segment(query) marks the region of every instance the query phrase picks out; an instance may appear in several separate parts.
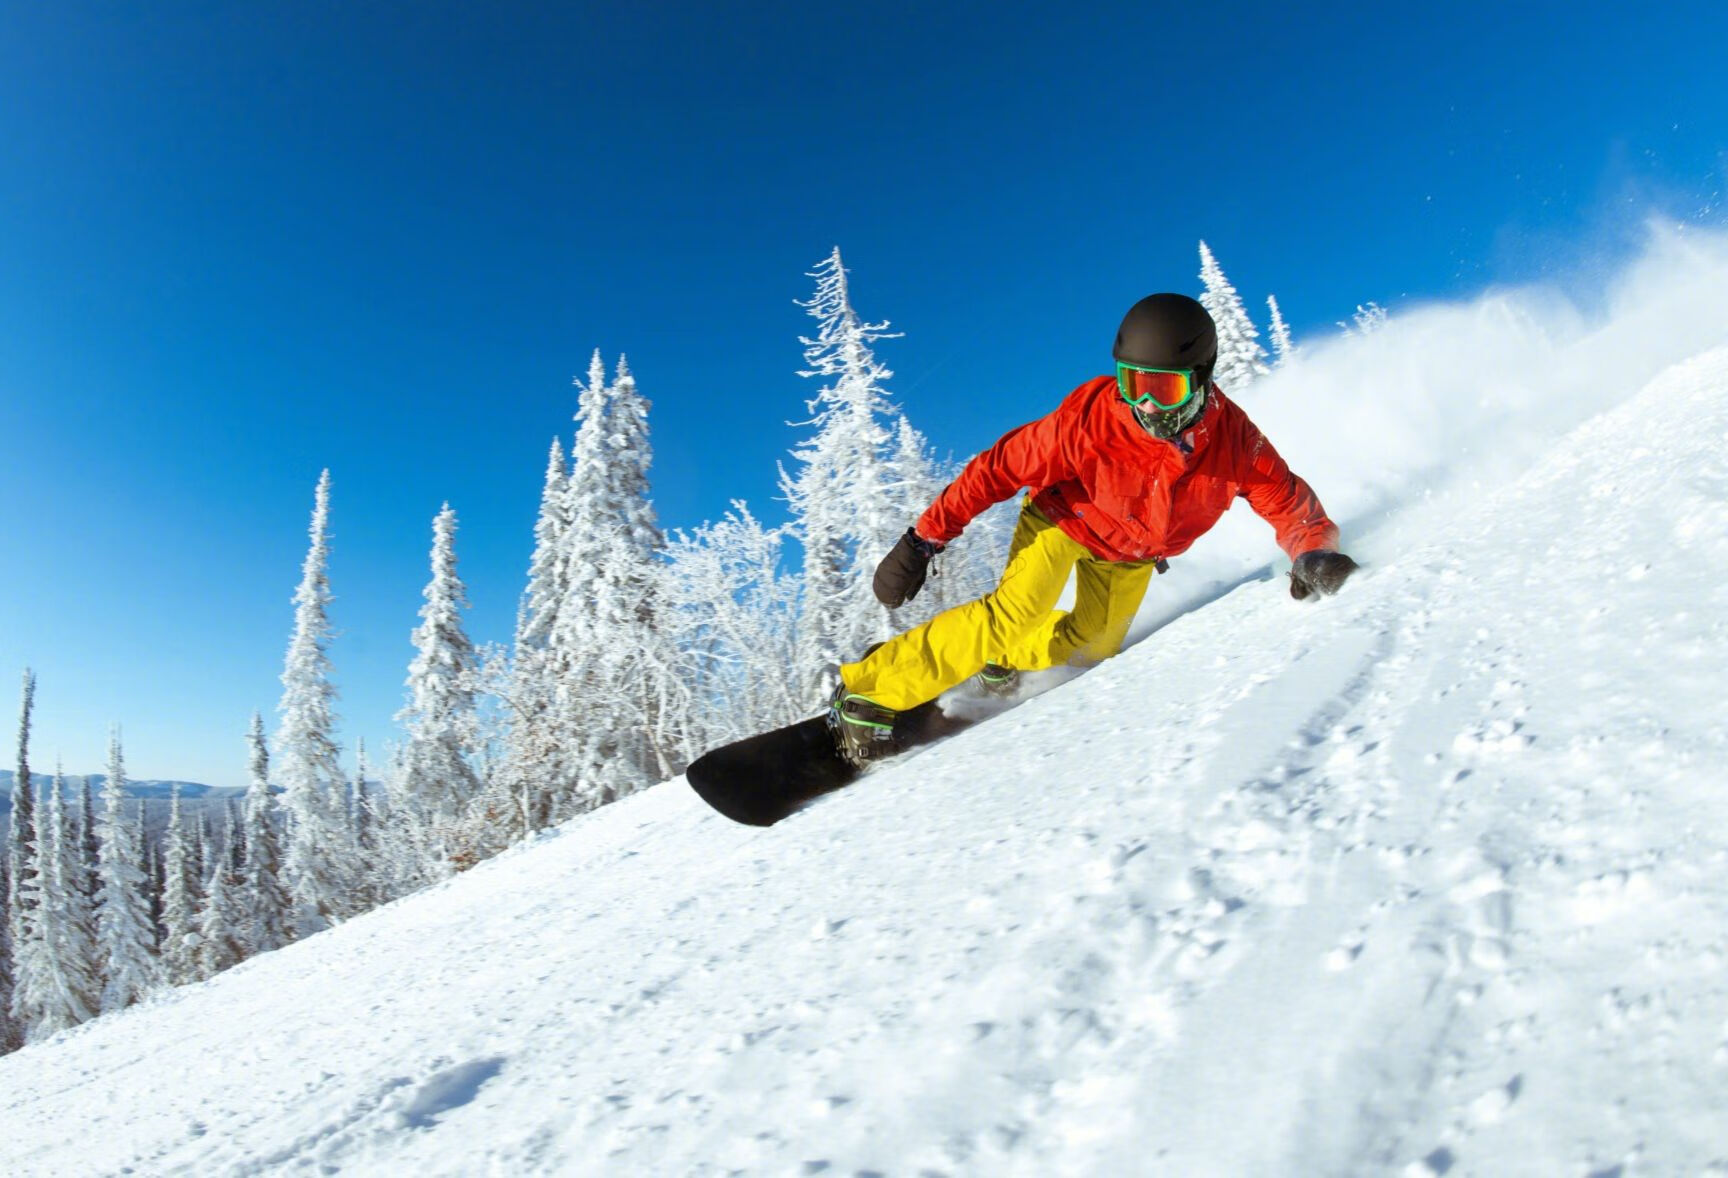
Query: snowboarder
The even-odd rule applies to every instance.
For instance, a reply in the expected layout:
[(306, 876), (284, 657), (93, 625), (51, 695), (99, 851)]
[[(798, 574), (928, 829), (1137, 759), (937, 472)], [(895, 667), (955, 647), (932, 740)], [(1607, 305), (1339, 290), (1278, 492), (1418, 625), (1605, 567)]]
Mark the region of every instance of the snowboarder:
[[(1019, 672), (1096, 663), (1118, 652), (1152, 576), (1212, 527), (1238, 495), (1274, 527), (1279, 546), (1293, 559), (1289, 588), (1296, 599), (1337, 592), (1358, 565), (1338, 550), (1338, 530), (1314, 493), (1211, 378), (1217, 357), (1217, 328), (1203, 305), (1188, 296), (1164, 293), (1139, 300), (1123, 319), (1114, 345), (1115, 375), (1088, 379), (1046, 417), (1013, 430), (968, 464), (880, 563), (872, 584), (877, 598), (892, 609), (917, 596), (932, 559), (985, 509), (1029, 487), (997, 589), (879, 645), (857, 662), (844, 664), (826, 718), (841, 756), (857, 767), (898, 750), (895, 717), (975, 675), (991, 692), (1006, 693)], [(1054, 609), (1071, 573), (1077, 578), (1074, 608), (1065, 612)]]

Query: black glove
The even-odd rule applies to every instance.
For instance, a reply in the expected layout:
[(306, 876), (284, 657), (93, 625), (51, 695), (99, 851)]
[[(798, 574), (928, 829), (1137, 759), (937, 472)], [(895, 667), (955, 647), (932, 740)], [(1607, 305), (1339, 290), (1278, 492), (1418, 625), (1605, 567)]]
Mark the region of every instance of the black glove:
[(1349, 576), (1359, 568), (1355, 561), (1343, 553), (1325, 550), (1314, 550), (1300, 554), (1295, 560), (1290, 574), (1292, 598), (1303, 600), (1315, 594), (1330, 595), (1337, 593)]
[(890, 608), (896, 608), (913, 599), (925, 583), (929, 563), (933, 557), (942, 551), (944, 546), (922, 538), (910, 527), (878, 566), (873, 579), (873, 591), (879, 601)]

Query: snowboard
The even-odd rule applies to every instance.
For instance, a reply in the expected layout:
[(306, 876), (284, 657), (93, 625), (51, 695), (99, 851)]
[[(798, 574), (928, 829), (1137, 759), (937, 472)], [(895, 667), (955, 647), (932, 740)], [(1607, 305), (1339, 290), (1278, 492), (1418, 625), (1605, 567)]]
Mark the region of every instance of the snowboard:
[[(685, 777), (697, 794), (720, 814), (737, 822), (757, 826), (771, 826), (818, 797), (851, 784), (865, 773), (845, 760), (836, 749), (824, 714), (757, 735), (709, 751), (688, 766)], [(975, 721), (947, 714), (933, 701), (901, 713), (895, 724), (895, 736), (901, 747), (896, 756), (966, 728)]]

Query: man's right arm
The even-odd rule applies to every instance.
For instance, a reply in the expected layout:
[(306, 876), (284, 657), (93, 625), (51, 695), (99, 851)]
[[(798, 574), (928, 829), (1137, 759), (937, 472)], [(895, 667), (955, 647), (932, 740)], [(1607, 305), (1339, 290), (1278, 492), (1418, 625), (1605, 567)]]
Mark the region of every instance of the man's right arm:
[(1073, 476), (1062, 443), (1063, 406), (1045, 417), (1012, 430), (990, 448), (972, 459), (917, 521), (917, 535), (942, 545), (954, 540), (975, 517), (995, 504), (1010, 498), (1023, 487), (1043, 488)]

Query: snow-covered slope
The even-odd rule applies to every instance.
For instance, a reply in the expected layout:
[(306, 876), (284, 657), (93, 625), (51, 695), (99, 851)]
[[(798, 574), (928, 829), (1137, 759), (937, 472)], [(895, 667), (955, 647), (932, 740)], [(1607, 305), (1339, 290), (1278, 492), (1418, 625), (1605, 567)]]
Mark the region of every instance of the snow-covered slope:
[(1358, 522), (1365, 570), (1338, 599), (1298, 606), (1264, 569), (1095, 670), (762, 832), (726, 824), (675, 781), (598, 812), (436, 889), (218, 977), (0, 1060), (0, 1173), (15, 1174), (1142, 1174), (1728, 1174), (1728, 710), (1722, 705), (1728, 613), (1728, 347), (1671, 368), (1498, 484), (1455, 479)]

